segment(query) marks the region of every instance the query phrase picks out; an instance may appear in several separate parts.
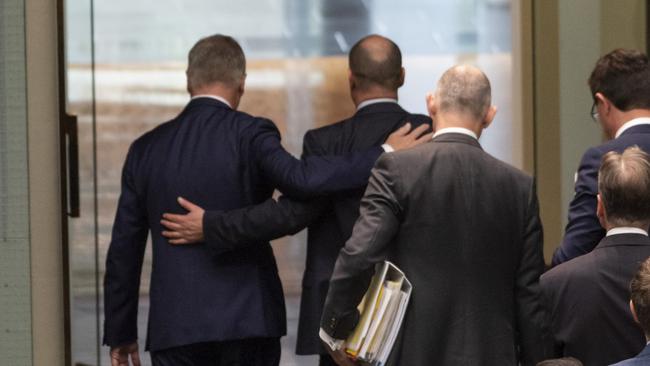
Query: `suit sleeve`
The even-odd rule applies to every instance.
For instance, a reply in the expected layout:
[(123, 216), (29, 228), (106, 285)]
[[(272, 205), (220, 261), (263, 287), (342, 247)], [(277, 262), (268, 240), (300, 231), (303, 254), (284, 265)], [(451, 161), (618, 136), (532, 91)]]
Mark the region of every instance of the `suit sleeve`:
[(301, 201), (282, 196), (277, 201), (271, 198), (258, 205), (243, 208), (225, 212), (215, 211), (206, 211), (203, 220), (205, 240), (208, 245), (218, 253), (233, 250), (263, 242), (267, 242), (288, 235), (292, 235), (303, 229), (312, 222), (317, 219), (328, 206), (328, 202), (324, 198), (307, 201)]
[(397, 183), (395, 178), (400, 176), (392, 154), (385, 154), (378, 161), (372, 172), (366, 192), (361, 202), (360, 216), (354, 227), (352, 235), (340, 252), (335, 265), (330, 284), (321, 321), (321, 328), (334, 339), (346, 339), (356, 325), (359, 315), (356, 308), (363, 296), (369, 284), (373, 271), (374, 265), (385, 260), (389, 244), (398, 231), (402, 209), (397, 197), (398, 191)]
[(575, 195), (569, 206), (568, 221), (562, 243), (553, 256), (552, 262), (554, 266), (592, 251), (605, 234), (605, 230), (601, 226), (596, 214), (597, 200), (597, 182), (601, 156), (600, 152), (594, 147), (585, 152), (580, 164), (575, 185)]
[(105, 319), (103, 344), (110, 346), (115, 346), (127, 344), (137, 340), (137, 316), (140, 280), (141, 271), (148, 232), (148, 228), (144, 198), (139, 196), (136, 190), (134, 178), (134, 150), (133, 145), (127, 156), (122, 175), (121, 194), (113, 227), (112, 237), (107, 256), (104, 283), (104, 305)]
[[(299, 200), (284, 196), (280, 196), (278, 200), (271, 198), (260, 204), (226, 212), (214, 211), (206, 211), (203, 220), (204, 234), (206, 242), (217, 254), (227, 251), (234, 250), (259, 243), (264, 243), (288, 235), (293, 235), (306, 227), (331, 208), (328, 199), (323, 197), (310, 200)], [(308, 132), (305, 136), (303, 147), (303, 158), (312, 155), (325, 155), (323, 150), (312, 133)]]
[(515, 293), (517, 324), (519, 339), (520, 360), (522, 365), (533, 365), (549, 357), (551, 353), (552, 342), (548, 326), (547, 314), (542, 303), (542, 297), (539, 280), (544, 269), (542, 228), (539, 216), (539, 207), (534, 182), (530, 188), (529, 202), (525, 218), (520, 261), (516, 271), (515, 288)]
[(370, 171), (376, 160), (384, 150), (378, 146), (363, 152), (356, 152), (340, 156), (305, 155), (302, 160), (297, 159), (285, 150), (280, 143), (280, 135), (274, 124), (268, 120), (257, 125), (251, 139), (254, 153), (253, 157), (268, 179), (283, 193), (289, 196), (303, 199), (344, 190), (365, 187)]

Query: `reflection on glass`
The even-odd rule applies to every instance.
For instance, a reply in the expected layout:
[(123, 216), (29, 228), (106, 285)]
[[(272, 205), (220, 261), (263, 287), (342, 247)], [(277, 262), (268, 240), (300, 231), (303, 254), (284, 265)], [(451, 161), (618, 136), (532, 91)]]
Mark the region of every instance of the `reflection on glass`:
[[(216, 33), (231, 34), (241, 43), (248, 58), (246, 92), (239, 108), (247, 113), (270, 117), (280, 128), (285, 146), (296, 155), (300, 155), (303, 135), (308, 129), (339, 121), (355, 112), (347, 88), (347, 50), (360, 38), (370, 33), (378, 33), (393, 39), (402, 49), (406, 71), (406, 84), (400, 91), (400, 103), (411, 112), (426, 113), (424, 97), (445, 69), (459, 62), (473, 63), (484, 69), (492, 81), (494, 103), (500, 106), (498, 118), (482, 139), (485, 149), (503, 160), (517, 163), (512, 148), (512, 118), (510, 110), (510, 3), (506, 0), (404, 0), (399, 2), (363, 0), (304, 1), (300, 0), (203, 0), (190, 3), (181, 0), (117, 1), (95, 3), (95, 35), (91, 37), (88, 3), (78, 0), (68, 0), (68, 100), (70, 113), (79, 115), (82, 210), (82, 218), (71, 220), (71, 274), (73, 285), (73, 360), (91, 364), (108, 364), (107, 349), (97, 354), (102, 313), (95, 303), (95, 271), (101, 279), (120, 187), (121, 168), (130, 143), (141, 134), (178, 114), (189, 99), (185, 87), (185, 63), (187, 52), (200, 37)], [(300, 235), (276, 241), (273, 245), (287, 297), (289, 335), (283, 339), (283, 365), (316, 364), (315, 358), (294, 356), (293, 351), (306, 239)], [(144, 344), (147, 320), (150, 255), (146, 255), (142, 279), (139, 323), (140, 341)], [(93, 141), (91, 43), (93, 39), (96, 52), (96, 140)], [(93, 143), (96, 147), (97, 166), (93, 166)], [(97, 195), (94, 194), (94, 168), (97, 175)], [(98, 248), (95, 252), (95, 230)]]

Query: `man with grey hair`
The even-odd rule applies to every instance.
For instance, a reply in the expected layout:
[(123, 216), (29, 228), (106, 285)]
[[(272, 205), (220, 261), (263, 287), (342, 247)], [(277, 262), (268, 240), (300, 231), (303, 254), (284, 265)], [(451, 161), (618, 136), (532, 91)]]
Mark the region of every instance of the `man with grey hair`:
[[(371, 167), (384, 148), (377, 146), (343, 156), (313, 156), (298, 161), (282, 148), (278, 129), (272, 121), (236, 111), (244, 91), (246, 69), (244, 53), (235, 40), (228, 36), (216, 35), (201, 40), (190, 50), (187, 77), (191, 101), (176, 118), (155, 128), (136, 140), (129, 149), (122, 176), (122, 188), (106, 263), (104, 344), (110, 346), (112, 366), (133, 364), (138, 366), (137, 317), (140, 277), (147, 236), (151, 231), (153, 256), (147, 344), (154, 366), (177, 365), (278, 365), (280, 356), (279, 338), (286, 333), (285, 309), (282, 289), (271, 247), (267, 242), (255, 251), (243, 249), (217, 255), (206, 245), (174, 247), (161, 235), (160, 219), (164, 212), (180, 212), (176, 197), (183, 196), (211, 210), (227, 210), (259, 203), (270, 198), (275, 188), (290, 196), (309, 197), (362, 187), (366, 184)], [(402, 130), (388, 138), (387, 143), (397, 150), (418, 144), (418, 139)]]
[(540, 281), (544, 300), (551, 315), (551, 323), (554, 336), (556, 356), (570, 356), (578, 358), (587, 365), (608, 365), (632, 357), (642, 350), (645, 344), (644, 334), (635, 322), (628, 308), (629, 293), (628, 285), (640, 263), (650, 255), (650, 240), (646, 231), (650, 223), (650, 156), (636, 146), (625, 149), (622, 153), (612, 151), (604, 155), (598, 173), (598, 190), (596, 214), (606, 234), (593, 251), (557, 266), (543, 275)]
[(321, 337), (332, 349), (331, 354), (340, 365), (355, 364), (344, 354), (345, 342), (359, 320), (357, 307), (369, 283), (375, 265), (385, 260), (395, 263), (412, 283), (413, 290), (400, 334), (388, 360), (388, 365), (428, 366), (433, 365), (533, 365), (546, 358), (549, 339), (539, 298), (538, 279), (543, 270), (542, 232), (533, 178), (483, 152), (478, 140), (482, 131), (491, 124), (497, 109), (491, 105), (490, 82), (479, 69), (469, 66), (456, 66), (446, 71), (439, 81), (436, 92), (427, 96), (429, 114), (437, 127), (432, 141), (412, 149), (381, 156), (373, 169), (366, 193), (361, 202), (361, 215), (354, 227), (352, 235), (339, 254), (332, 277), (321, 324)]

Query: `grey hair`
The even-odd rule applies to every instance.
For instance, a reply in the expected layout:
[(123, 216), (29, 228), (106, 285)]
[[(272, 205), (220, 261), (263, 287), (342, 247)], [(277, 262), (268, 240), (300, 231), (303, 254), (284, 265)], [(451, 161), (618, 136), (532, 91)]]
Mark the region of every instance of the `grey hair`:
[(491, 88), (489, 80), (483, 72), (476, 67), (464, 65), (459, 65), (448, 69), (442, 76), (438, 82), (436, 96), (439, 104), (438, 107), (441, 112), (451, 112), (468, 114), (478, 120), (482, 119), (487, 112), (491, 103)]
[(650, 220), (650, 156), (637, 146), (632, 146), (620, 153), (613, 151), (609, 152), (603, 156), (598, 177), (598, 188), (605, 210), (608, 222), (615, 226), (648, 224)]
[(223, 83), (229, 86), (234, 87), (238, 86), (243, 80), (246, 73), (246, 60), (242, 49), (235, 39), (225, 35), (218, 34), (203, 38), (196, 43), (189, 52), (187, 73), (188, 87), (190, 91), (217, 82)]

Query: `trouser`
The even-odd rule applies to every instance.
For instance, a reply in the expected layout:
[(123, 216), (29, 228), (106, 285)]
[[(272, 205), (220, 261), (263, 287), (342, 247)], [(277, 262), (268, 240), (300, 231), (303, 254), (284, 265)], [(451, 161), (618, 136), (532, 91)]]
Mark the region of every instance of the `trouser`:
[(152, 366), (279, 366), (281, 347), (279, 338), (254, 338), (241, 340), (214, 342), (198, 343), (151, 352)]
[(332, 357), (326, 354), (321, 354), (320, 357), (319, 362), (319, 366), (337, 366), (337, 365), (332, 358)]

